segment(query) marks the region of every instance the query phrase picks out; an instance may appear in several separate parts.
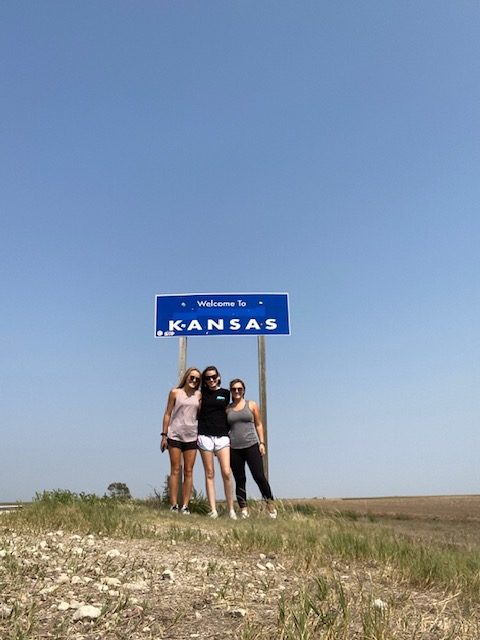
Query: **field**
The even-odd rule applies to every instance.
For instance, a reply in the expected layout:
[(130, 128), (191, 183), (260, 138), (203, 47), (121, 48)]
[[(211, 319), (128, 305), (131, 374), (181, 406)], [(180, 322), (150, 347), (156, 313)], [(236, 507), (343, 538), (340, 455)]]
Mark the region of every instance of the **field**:
[(408, 517), (433, 520), (438, 519), (450, 521), (467, 521), (480, 522), (480, 495), (461, 495), (457, 496), (427, 496), (405, 497), (353, 498), (335, 500), (331, 499), (316, 499), (309, 502), (320, 508), (324, 508), (329, 510), (336, 509), (344, 511), (351, 510), (361, 514), (374, 514), (382, 516), (399, 517)]
[(236, 638), (243, 640), (292, 639), (365, 640), (477, 640), (480, 636), (480, 569), (480, 496), (278, 501), (279, 519), (271, 520), (260, 505), (252, 504), (250, 520), (233, 522), (223, 516), (214, 522), (199, 513), (187, 517), (171, 514), (160, 505), (99, 499), (91, 496), (68, 496), (45, 496), (17, 513), (3, 513), (0, 517), (0, 637), (4, 640), (70, 639), (77, 640), (126, 640)]

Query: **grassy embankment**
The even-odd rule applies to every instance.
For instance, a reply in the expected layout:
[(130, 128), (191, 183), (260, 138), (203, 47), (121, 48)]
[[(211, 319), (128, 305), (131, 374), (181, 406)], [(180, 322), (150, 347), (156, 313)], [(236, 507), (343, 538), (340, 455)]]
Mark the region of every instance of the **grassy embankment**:
[[(257, 554), (278, 558), (289, 573), (300, 578), (278, 598), (275, 619), (266, 623), (248, 616), (238, 625), (236, 635), (244, 640), (279, 638), (283, 640), (334, 639), (390, 640), (403, 638), (462, 639), (478, 637), (479, 626), (476, 611), (480, 602), (480, 554), (479, 549), (396, 534), (391, 528), (370, 518), (359, 519), (355, 514), (326, 514), (310, 505), (278, 503), (279, 519), (271, 522), (265, 515), (260, 504), (251, 503), (252, 516), (249, 521), (232, 522), (223, 517), (215, 522), (195, 513), (189, 518), (172, 516), (164, 506), (154, 501), (125, 501), (59, 492), (39, 494), (33, 503), (19, 512), (2, 515), (0, 522), (0, 550), (9, 548), (13, 536), (38, 535), (60, 530), (84, 536), (90, 535), (127, 540), (154, 540), (200, 548), (202, 544), (217, 545), (219, 556), (248, 557)], [(5, 551), (0, 561), (0, 594), (7, 589), (12, 599), (26, 569), (19, 558), (14, 559)], [(15, 605), (9, 613), (9, 640), (36, 637), (24, 634), (27, 627), (21, 621), (22, 607)], [(246, 585), (231, 585), (225, 581), (224, 593), (234, 588), (237, 595)], [(201, 498), (196, 506), (196, 513), (206, 511)]]

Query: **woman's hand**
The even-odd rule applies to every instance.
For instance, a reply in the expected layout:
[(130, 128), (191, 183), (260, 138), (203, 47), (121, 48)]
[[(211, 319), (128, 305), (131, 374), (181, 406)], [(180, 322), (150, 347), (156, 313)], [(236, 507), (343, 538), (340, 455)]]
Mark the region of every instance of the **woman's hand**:
[(259, 444), (259, 451), (261, 456), (263, 457), (266, 453), (266, 447), (264, 443), (262, 442), (260, 443)]
[(162, 436), (161, 438), (160, 449), (162, 453), (168, 448), (167, 436)]

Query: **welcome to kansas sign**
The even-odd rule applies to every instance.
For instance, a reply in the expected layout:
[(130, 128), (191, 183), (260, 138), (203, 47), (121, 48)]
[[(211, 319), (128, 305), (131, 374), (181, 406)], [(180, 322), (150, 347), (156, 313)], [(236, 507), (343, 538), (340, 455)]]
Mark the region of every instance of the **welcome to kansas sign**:
[(161, 337), (233, 335), (290, 335), (288, 299), (288, 293), (224, 293), (222, 294), (161, 294), (156, 296), (155, 335)]

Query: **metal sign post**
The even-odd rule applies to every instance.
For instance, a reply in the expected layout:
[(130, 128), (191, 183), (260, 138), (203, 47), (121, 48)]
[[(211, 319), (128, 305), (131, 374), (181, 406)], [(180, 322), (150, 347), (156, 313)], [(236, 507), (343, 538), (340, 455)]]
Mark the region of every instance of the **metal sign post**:
[(179, 352), (178, 373), (178, 377), (179, 383), (182, 378), (186, 370), (187, 352), (187, 336), (179, 336)]
[(268, 450), (267, 410), (266, 376), (266, 364), (265, 341), (265, 336), (261, 335), (257, 337), (258, 351), (258, 365), (259, 387), (259, 396), (260, 412), (264, 429), (264, 438), (266, 454), (263, 458), (263, 464), (266, 478), (269, 479)]
[[(186, 370), (187, 346), (187, 337), (182, 335), (179, 339), (179, 351), (178, 374), (178, 382), (179, 384)], [(177, 503), (181, 504), (183, 497), (183, 465), (180, 465), (180, 471), (177, 498)]]

